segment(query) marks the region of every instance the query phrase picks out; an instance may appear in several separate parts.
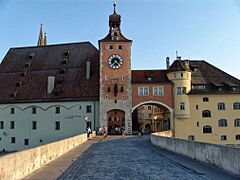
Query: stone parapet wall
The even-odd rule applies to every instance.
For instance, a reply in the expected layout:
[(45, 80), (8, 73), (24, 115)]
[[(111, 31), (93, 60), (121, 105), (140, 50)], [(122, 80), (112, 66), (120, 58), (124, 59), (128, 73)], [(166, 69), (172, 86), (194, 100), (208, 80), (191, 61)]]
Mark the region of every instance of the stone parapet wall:
[(152, 144), (153, 144), (160, 147), (174, 152), (180, 154), (184, 155), (202, 162), (219, 167), (220, 168), (234, 174), (240, 175), (240, 149), (238, 148), (224, 146), (206, 143), (199, 142), (188, 140), (181, 139), (168, 137), (159, 136), (158, 134), (152, 134), (151, 136), (151, 140)]
[(173, 137), (173, 131), (171, 130), (166, 131), (156, 132), (155, 134), (160, 136), (169, 137)]
[[(28, 175), (34, 171), (49, 163), (70, 150), (83, 143), (88, 140), (87, 139), (87, 135), (85, 133), (80, 135), (72, 137), (51, 143), (34, 148), (14, 153), (13, 153), (0, 157), (0, 179), (3, 180), (16, 180), (21, 179)], [(91, 136), (92, 137), (96, 136), (96, 132), (94, 131)]]

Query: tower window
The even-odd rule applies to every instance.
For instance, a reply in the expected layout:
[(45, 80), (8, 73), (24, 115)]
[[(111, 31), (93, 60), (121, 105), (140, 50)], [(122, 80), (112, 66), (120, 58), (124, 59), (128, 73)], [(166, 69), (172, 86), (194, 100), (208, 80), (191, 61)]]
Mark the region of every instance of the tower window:
[(197, 127), (199, 127), (199, 122), (197, 122)]
[(118, 36), (118, 33), (116, 32), (114, 32), (114, 36)]
[(110, 44), (109, 49), (113, 49), (113, 45), (111, 45)]
[(124, 46), (120, 45), (119, 44), (118, 49), (122, 50), (120, 49), (123, 49), (123, 47)]
[(198, 105), (196, 105), (196, 110), (198, 110)]
[(121, 88), (121, 92), (125, 91), (124, 90), (123, 85)]
[(185, 103), (184, 102), (180, 102), (180, 110), (185, 110)]
[(108, 92), (112, 91), (111, 90), (110, 86), (109, 88), (108, 86)]
[(185, 94), (186, 94), (186, 87), (177, 87), (177, 93), (178, 95)]

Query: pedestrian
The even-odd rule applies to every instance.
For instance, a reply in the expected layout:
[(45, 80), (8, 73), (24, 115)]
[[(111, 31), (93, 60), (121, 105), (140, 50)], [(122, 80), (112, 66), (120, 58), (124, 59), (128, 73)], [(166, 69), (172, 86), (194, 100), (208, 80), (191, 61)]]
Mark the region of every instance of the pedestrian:
[(89, 140), (90, 139), (91, 129), (89, 126), (87, 129), (87, 139)]
[(103, 139), (107, 138), (107, 129), (104, 125), (103, 128)]

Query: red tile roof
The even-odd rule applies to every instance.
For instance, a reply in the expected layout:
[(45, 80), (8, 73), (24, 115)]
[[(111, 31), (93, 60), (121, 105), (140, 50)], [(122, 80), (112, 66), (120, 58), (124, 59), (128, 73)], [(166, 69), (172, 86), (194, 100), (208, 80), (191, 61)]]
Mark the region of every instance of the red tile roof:
[[(59, 101), (71, 100), (73, 101), (78, 100), (82, 101), (99, 100), (99, 51), (89, 42), (80, 43), (64, 44), (35, 47), (11, 48), (0, 65), (0, 103), (10, 103), (14, 102)], [(47, 89), (47, 84), (48, 76), (55, 76), (55, 87), (52, 94), (48, 96)], [(86, 81), (86, 62), (88, 59), (91, 63), (91, 72), (90, 79)]]
[(167, 70), (132, 70), (132, 84), (144, 84), (161, 83), (171, 83), (171, 82), (167, 77)]

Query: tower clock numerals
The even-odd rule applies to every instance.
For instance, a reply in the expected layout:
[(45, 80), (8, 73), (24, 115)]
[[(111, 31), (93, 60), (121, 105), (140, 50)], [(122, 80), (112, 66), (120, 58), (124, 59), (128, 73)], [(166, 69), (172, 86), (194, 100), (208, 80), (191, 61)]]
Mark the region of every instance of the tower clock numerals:
[(118, 69), (122, 66), (123, 62), (123, 60), (121, 56), (117, 55), (113, 55), (109, 57), (108, 62), (109, 66), (114, 69)]

